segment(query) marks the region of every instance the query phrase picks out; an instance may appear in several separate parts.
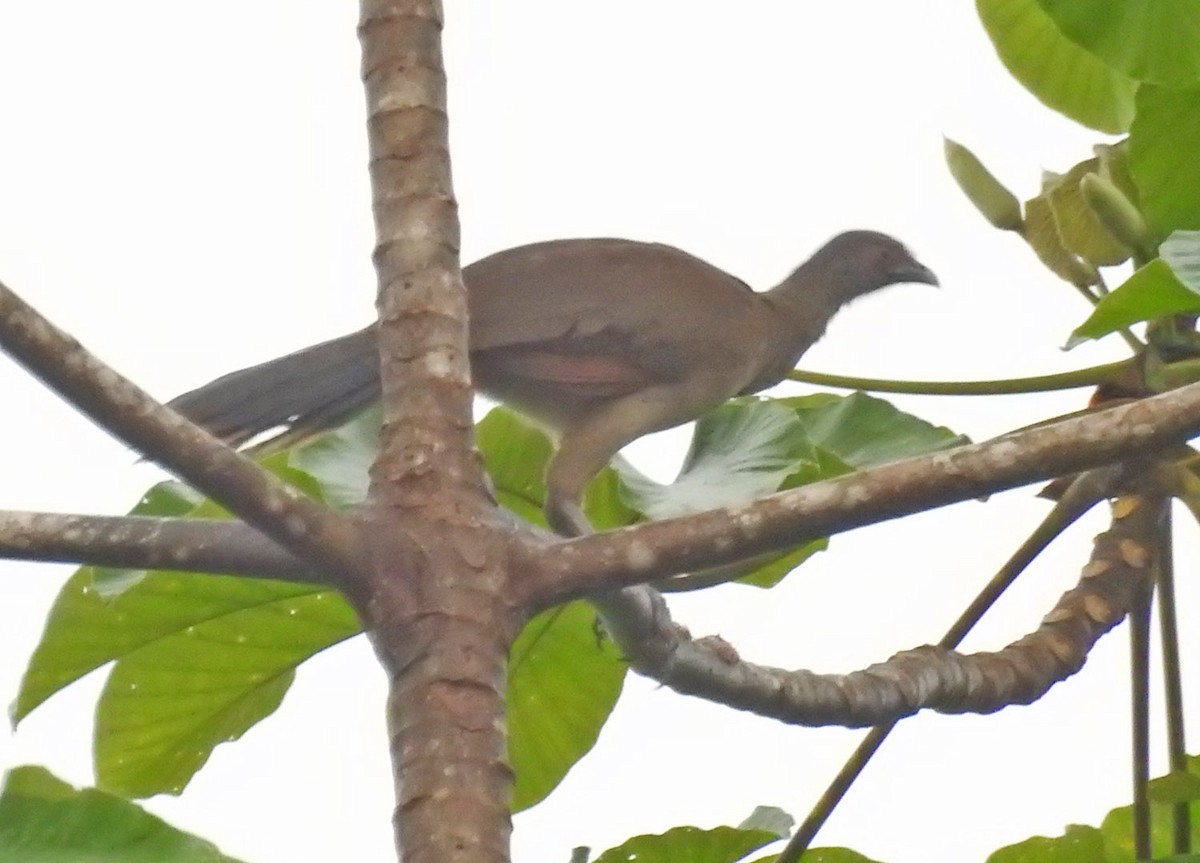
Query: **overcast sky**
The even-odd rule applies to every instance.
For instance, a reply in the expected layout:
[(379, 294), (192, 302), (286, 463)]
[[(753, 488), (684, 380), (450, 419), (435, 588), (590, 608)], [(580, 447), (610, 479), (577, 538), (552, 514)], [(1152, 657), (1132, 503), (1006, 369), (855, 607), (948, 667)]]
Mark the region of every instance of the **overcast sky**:
[[(1102, 138), (1044, 109), (1001, 68), (969, 4), (947, 0), (741, 3), (535, 0), (449, 2), (446, 37), (455, 182), (462, 212), (464, 261), (540, 238), (607, 235), (674, 243), (764, 288), (773, 285), (833, 233), (860, 226), (894, 233), (941, 276), (942, 290), (902, 285), (854, 304), (803, 361), (809, 369), (880, 376), (945, 379), (1009, 377), (1084, 366), (1121, 357), (1120, 342), (1058, 350), (1086, 310), (1073, 291), (1044, 272), (1017, 239), (990, 229), (956, 190), (942, 163), (942, 135), (967, 143), (1023, 197), (1035, 193), (1042, 169), (1066, 169)], [(119, 369), (164, 399), (228, 370), (361, 326), (372, 316), (371, 230), (354, 5), (314, 0), (220, 0), (204, 4), (69, 0), (0, 5), (0, 278)], [(1109, 808), (1129, 801), (1124, 629), (1103, 640), (1085, 670), (1037, 704), (987, 717), (921, 716), (904, 724), (828, 826), (818, 844), (844, 844), (891, 863), (980, 860), (995, 847), (1075, 822), (1096, 823)], [(757, 662), (845, 672), (935, 639), (1048, 508), (1027, 489), (843, 536), (771, 594), (734, 586), (672, 604), (694, 634), (719, 633)], [(634, 677), (598, 745), (547, 802), (516, 818), (516, 859), (564, 862), (574, 844), (603, 849), (637, 833), (739, 822), (757, 804), (778, 805), (801, 817), (860, 736), (853, 731), (792, 729), (669, 692)], [(392, 798), (383, 727), (383, 679), (363, 638), (305, 664), (279, 713), (219, 751), (180, 799), (154, 799), (148, 807), (251, 863), (390, 859)], [(0, 508), (122, 513), (158, 475), (0, 356), (8, 418), (0, 434)], [(0, 738), (0, 764), (44, 763), (75, 784), (89, 784), (90, 712), (102, 678), (94, 675), (38, 710), (13, 738)], [(967, 644), (993, 650), (1029, 631), (1077, 576), (1101, 520), (1091, 518), (1049, 553)], [(66, 568), (0, 563), (6, 602), (0, 604), (0, 698), (9, 701)], [(904, 408), (978, 438), (1082, 406), (1080, 392), (1030, 399), (893, 399)], [(634, 446), (634, 458), (653, 470), (686, 439), (674, 432)]]

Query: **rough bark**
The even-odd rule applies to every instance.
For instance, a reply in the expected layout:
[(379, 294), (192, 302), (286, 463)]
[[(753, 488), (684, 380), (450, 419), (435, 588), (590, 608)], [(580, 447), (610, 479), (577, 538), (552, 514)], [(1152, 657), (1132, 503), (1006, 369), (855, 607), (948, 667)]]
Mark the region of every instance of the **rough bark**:
[(466, 348), (466, 301), (459, 268), (457, 213), (451, 185), (440, 34), (443, 11), (432, 0), (363, 0), (360, 28), (368, 106), (371, 175), (377, 235), (374, 257), (378, 274), (383, 417), (380, 454), (372, 469), (371, 499), (365, 519), (373, 564), (365, 590), (352, 595), (391, 681), (388, 710), (397, 803), (394, 820), (398, 850), (407, 863), (440, 863), (447, 860), (495, 863), (509, 860), (511, 770), (507, 763), (505, 700), (507, 654), (521, 617), (508, 600), (506, 534), (494, 512), (472, 444), (471, 387)]

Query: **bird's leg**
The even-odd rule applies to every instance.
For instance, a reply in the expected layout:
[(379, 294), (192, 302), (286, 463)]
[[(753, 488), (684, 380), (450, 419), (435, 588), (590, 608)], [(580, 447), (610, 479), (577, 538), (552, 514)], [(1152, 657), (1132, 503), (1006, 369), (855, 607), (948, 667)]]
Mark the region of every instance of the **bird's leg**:
[(647, 388), (601, 406), (574, 419), (562, 430), (558, 448), (547, 466), (544, 512), (551, 528), (563, 536), (579, 536), (595, 532), (581, 509), (581, 500), (587, 485), (624, 446), (645, 434), (685, 422), (711, 405), (696, 404), (694, 395), (686, 385), (661, 385)]
[(548, 525), (558, 534), (570, 537), (581, 536), (593, 533), (594, 529), (582, 511), (581, 502), (586, 486), (627, 441), (597, 440), (597, 432), (605, 430), (586, 424), (581, 426), (575, 426), (561, 437), (558, 448), (547, 465), (545, 482), (547, 491), (543, 509)]
[(581, 536), (595, 532), (583, 512), (580, 504), (574, 499), (561, 499), (557, 496), (548, 492), (544, 509), (544, 513), (550, 528), (560, 535), (568, 537)]

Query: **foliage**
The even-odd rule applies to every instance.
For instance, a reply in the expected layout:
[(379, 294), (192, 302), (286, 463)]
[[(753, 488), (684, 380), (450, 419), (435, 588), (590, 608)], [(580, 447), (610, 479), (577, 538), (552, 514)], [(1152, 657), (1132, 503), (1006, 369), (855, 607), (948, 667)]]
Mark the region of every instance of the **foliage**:
[(0, 863), (162, 863), (239, 863), (234, 859), (221, 854), (211, 843), (175, 829), (122, 797), (94, 789), (76, 790), (39, 767), (19, 767), (8, 773), (0, 797)]

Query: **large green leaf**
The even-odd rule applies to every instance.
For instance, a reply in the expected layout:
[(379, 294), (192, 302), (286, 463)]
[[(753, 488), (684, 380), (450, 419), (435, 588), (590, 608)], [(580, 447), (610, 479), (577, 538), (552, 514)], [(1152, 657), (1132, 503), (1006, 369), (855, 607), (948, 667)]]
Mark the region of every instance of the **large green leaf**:
[[(813, 848), (803, 854), (803, 863), (879, 863), (875, 858), (869, 858), (851, 849), (842, 847)], [(754, 863), (774, 863), (776, 856), (765, 857)]]
[(0, 799), (0, 863), (190, 863), (238, 863), (222, 853), (211, 843), (177, 829), (122, 798), (94, 789), (77, 790), (38, 767), (18, 767), (8, 773)]
[(781, 838), (778, 834), (768, 830), (727, 827), (708, 829), (684, 826), (671, 829), (661, 834), (636, 836), (598, 856), (593, 863), (628, 863), (635, 860), (640, 863), (734, 863), (756, 850)]
[[(1070, 825), (1061, 837), (1034, 837), (998, 850), (986, 859), (990, 863), (1135, 863), (1132, 807), (1125, 806), (1112, 810), (1106, 816), (1101, 827)], [(1152, 858), (1157, 861), (1179, 863), (1198, 860), (1195, 855), (1170, 856), (1174, 824), (1172, 803), (1200, 800), (1200, 786), (1197, 782), (1200, 757), (1188, 758), (1187, 771), (1158, 778), (1150, 782)], [(1194, 848), (1200, 845), (1200, 822), (1196, 817), (1200, 812), (1193, 806), (1191, 843)]]
[(1156, 259), (1139, 269), (1125, 282), (1103, 298), (1084, 322), (1074, 330), (1067, 343), (1068, 349), (1088, 340), (1096, 339), (1133, 324), (1172, 314), (1200, 312), (1200, 295), (1183, 285), (1166, 262), (1160, 259)]
[(768, 400), (745, 398), (729, 402), (708, 413), (697, 422), (691, 445), (677, 479), (669, 485), (658, 484), (624, 466), (621, 470), (633, 506), (653, 518), (668, 518), (720, 507), (743, 504), (780, 489), (791, 476), (802, 474), (806, 482), (820, 477), (819, 457), (802, 424), (787, 406)]
[(1128, 158), (1129, 170), (1138, 188), (1141, 208), (1149, 226), (1160, 240), (1176, 230), (1200, 230), (1200, 144), (1200, 89), (1181, 91), (1146, 85), (1140, 89), (1137, 98), (1137, 113), (1130, 130)]
[(1134, 97), (1138, 82), (1110, 67), (1063, 35), (1036, 0), (976, 0), (977, 9), (984, 26), (1002, 62), (1014, 77), (1044, 104), (1080, 123), (1103, 132), (1114, 133), (1125, 131), (1134, 115)]
[[(656, 484), (626, 465), (618, 464), (632, 505), (654, 517), (670, 517), (716, 507), (742, 504), (780, 490), (844, 474), (857, 467), (864, 467), (965, 442), (965, 438), (899, 411), (886, 402), (860, 393), (845, 397), (826, 394), (792, 399), (736, 398), (699, 419), (692, 444), (678, 479), (669, 485)], [(723, 576), (760, 587), (773, 586), (810, 555), (828, 546), (823, 538), (781, 554), (750, 562), (744, 570), (723, 572)]]
[[(1114, 863), (1134, 863), (1137, 859), (1134, 851), (1133, 810), (1130, 805), (1110, 811), (1103, 820), (1101, 828), (1105, 846), (1105, 860)], [(1152, 860), (1175, 859), (1168, 857), (1172, 847), (1174, 820), (1171, 806), (1155, 803), (1151, 807), (1151, 836)], [(1200, 847), (1200, 822), (1197, 818), (1200, 812), (1192, 806), (1191, 831), (1191, 843), (1193, 848)]]
[(116, 661), (98, 703), (96, 730), (96, 770), (101, 785), (134, 796), (179, 792), (217, 744), (235, 738), (276, 709), (297, 664), (313, 654), (360, 631), (354, 614), (334, 590), (270, 580), (153, 571), (115, 597), (105, 599), (93, 585), (93, 573), (85, 566), (67, 582), (50, 612), (45, 632), (30, 661), (13, 712), (18, 721), (57, 690), (110, 661)]
[(1194, 0), (1043, 0), (1038, 0), (1042, 8), (1066, 36), (1093, 54), (1109, 66), (1137, 80), (1184, 88), (1200, 85), (1200, 8)]
[(1188, 759), (1187, 770), (1170, 773), (1149, 782), (1149, 797), (1154, 803), (1171, 804), (1183, 802), (1191, 802), (1200, 800), (1200, 772), (1198, 772), (1198, 759), (1194, 756)]
[(515, 770), (514, 812), (535, 805), (554, 789), (570, 768), (593, 747), (620, 694), (627, 666), (611, 642), (599, 637), (594, 610), (585, 602), (573, 602), (538, 614), (523, 630), (511, 650), (508, 698), (509, 724), (509, 754)]
[(276, 597), (270, 584), (264, 591), (252, 580), (236, 579), (250, 585), (219, 585), (214, 577), (153, 574), (154, 587), (173, 604), (181, 601), (193, 609), (203, 607), (205, 595), (215, 590), (223, 598), (248, 587), (262, 599), (207, 619), (202, 617), (127, 654), (114, 665), (98, 702), (95, 743), (96, 772), (99, 784), (130, 796), (149, 796), (156, 793), (179, 793), (219, 744), (236, 739), (277, 708), (292, 681), (295, 668), (307, 658), (361, 631), (357, 619), (341, 597), (330, 589), (291, 593)]
[(899, 410), (887, 401), (858, 392), (843, 398), (825, 393), (780, 400), (794, 411), (816, 447), (853, 468), (864, 468), (940, 450), (970, 442), (966, 437)]
[(1070, 825), (1061, 837), (1045, 837), (1037, 836), (998, 850), (987, 857), (987, 863), (1098, 863), (1107, 859), (1104, 855), (1105, 847), (1102, 831), (1094, 827)]
[[(676, 481), (663, 485), (650, 480), (625, 462), (617, 461), (627, 499), (639, 510), (654, 518), (669, 518), (718, 507), (744, 504), (776, 491), (848, 471), (850, 467), (817, 451), (793, 411), (783, 404), (756, 398), (734, 399), (698, 419), (689, 451)], [(721, 580), (734, 580), (757, 587), (772, 587), (813, 554), (827, 547), (828, 539), (818, 539), (794, 549), (749, 560), (744, 565), (721, 569)]]

